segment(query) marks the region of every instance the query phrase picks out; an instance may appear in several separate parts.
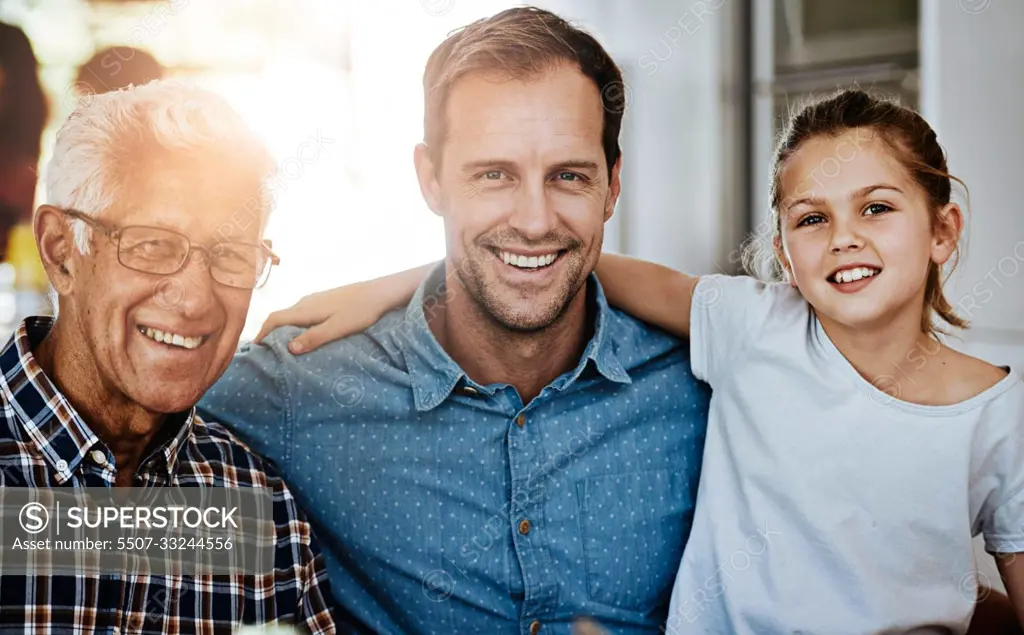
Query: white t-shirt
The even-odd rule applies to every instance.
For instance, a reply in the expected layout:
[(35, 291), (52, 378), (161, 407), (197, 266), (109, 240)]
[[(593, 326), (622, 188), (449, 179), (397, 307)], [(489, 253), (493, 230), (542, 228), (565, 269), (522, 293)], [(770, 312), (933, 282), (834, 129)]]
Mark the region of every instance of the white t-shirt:
[(1024, 383), (1017, 369), (983, 393), (953, 406), (923, 406), (899, 400), (900, 390), (938, 349), (922, 349), (893, 362), (893, 373), (871, 384), (862, 378), (832, 343), (801, 294), (786, 284), (765, 284), (748, 277), (704, 276), (696, 288), (691, 315), (691, 353), (693, 373), (713, 387), (706, 444), (693, 526), (673, 592), (667, 630), (671, 634), (724, 633), (964, 633), (977, 596), (972, 536), (983, 533), (988, 551), (1024, 552)]

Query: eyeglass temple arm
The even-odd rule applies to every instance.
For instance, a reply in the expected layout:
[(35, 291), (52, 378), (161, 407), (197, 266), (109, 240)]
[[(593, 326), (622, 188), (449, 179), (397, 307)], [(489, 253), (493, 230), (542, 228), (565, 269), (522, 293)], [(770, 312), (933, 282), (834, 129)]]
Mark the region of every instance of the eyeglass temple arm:
[(268, 239), (264, 239), (263, 243), (269, 253), (272, 265), (276, 266), (280, 264), (280, 260), (279, 256), (275, 254), (272, 250), (272, 240)]

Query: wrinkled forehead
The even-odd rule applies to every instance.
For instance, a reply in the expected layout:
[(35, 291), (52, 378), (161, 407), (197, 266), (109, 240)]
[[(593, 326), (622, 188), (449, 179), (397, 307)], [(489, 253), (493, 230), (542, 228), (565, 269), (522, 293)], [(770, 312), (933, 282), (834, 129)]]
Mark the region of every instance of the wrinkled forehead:
[(148, 160), (136, 162), (132, 169), (122, 174), (115, 202), (104, 218), (120, 225), (149, 225), (173, 229), (198, 240), (258, 242), (264, 229), (268, 207), (272, 199), (270, 185), (245, 166), (234, 164), (229, 156), (205, 155), (159, 155)]

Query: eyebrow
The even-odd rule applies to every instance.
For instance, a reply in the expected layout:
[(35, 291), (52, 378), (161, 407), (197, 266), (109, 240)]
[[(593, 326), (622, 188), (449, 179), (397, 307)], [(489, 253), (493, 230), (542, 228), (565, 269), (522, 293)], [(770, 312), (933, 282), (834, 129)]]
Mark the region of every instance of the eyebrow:
[[(507, 160), (499, 159), (484, 159), (468, 162), (463, 165), (463, 170), (473, 170), (487, 168), (511, 167), (515, 164)], [(560, 169), (597, 170), (601, 167), (595, 162), (590, 160), (574, 159), (556, 163), (551, 168), (555, 170)]]
[[(852, 200), (864, 197), (878, 190), (890, 190), (900, 194), (905, 194), (900, 188), (889, 184), (876, 184), (864, 187), (852, 193), (849, 198)], [(795, 200), (786, 207), (786, 212), (800, 205), (823, 206), (825, 203), (825, 199), (820, 197), (806, 197)]]
[(558, 169), (563, 169), (567, 168), (583, 170), (597, 170), (601, 167), (596, 162), (587, 160), (569, 160), (555, 165), (554, 167)]

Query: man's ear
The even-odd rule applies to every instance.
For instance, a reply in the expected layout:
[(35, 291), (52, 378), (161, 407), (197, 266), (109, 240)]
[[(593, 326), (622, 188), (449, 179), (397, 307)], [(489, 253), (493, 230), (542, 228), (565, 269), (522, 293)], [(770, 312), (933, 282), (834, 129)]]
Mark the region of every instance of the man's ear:
[(797, 285), (795, 278), (793, 275), (790, 263), (785, 253), (780, 236), (775, 236), (773, 239), (773, 249), (777, 260), (781, 263), (786, 276), (786, 280), (791, 286), (796, 287)]
[(435, 166), (430, 150), (425, 144), (421, 143), (414, 148), (414, 163), (422, 195), (428, 206), (436, 215), (443, 216), (443, 210), (441, 204), (441, 196), (438, 170), (439, 166)]
[(74, 242), (72, 230), (62, 212), (51, 205), (42, 205), (37, 210), (33, 219), (33, 232), (41, 260), (51, 284), (59, 295), (65, 295), (70, 292), (74, 278), (75, 266), (74, 257), (78, 252)]
[(613, 167), (610, 175), (609, 194), (606, 206), (604, 218), (606, 223), (612, 216), (621, 191), (621, 172), (622, 158), (620, 154)]

